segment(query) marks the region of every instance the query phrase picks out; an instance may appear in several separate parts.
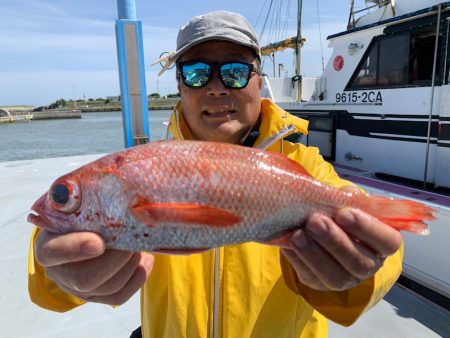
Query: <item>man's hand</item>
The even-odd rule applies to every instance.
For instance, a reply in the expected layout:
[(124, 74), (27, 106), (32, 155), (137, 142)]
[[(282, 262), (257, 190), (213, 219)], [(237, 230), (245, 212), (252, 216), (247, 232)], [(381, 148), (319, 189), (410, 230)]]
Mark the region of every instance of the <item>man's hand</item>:
[(141, 288), (152, 270), (154, 258), (152, 255), (144, 253), (133, 253), (116, 250), (105, 250), (105, 244), (101, 237), (93, 233), (73, 233), (62, 235), (51, 234), (43, 229), (35, 243), (35, 257), (37, 262), (44, 267), (47, 275), (52, 280), (64, 291), (86, 301), (114, 305), (119, 305), (124, 303), (137, 291)]
[(342, 291), (352, 288), (364, 280), (373, 276), (383, 264), (386, 257), (396, 252), (401, 247), (402, 239), (399, 231), (360, 210), (344, 208), (338, 211), (332, 219), (322, 215), (314, 215), (307, 220), (305, 227), (295, 232), (290, 239), (291, 248), (282, 248), (282, 252), (295, 269), (300, 282), (313, 289), (325, 291)]

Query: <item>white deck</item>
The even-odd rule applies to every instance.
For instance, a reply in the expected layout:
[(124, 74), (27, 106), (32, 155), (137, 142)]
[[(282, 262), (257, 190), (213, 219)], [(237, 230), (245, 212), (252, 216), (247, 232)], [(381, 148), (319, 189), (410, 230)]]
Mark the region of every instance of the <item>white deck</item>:
[[(115, 309), (111, 307), (95, 304), (88, 304), (72, 311), (61, 314), (44, 310), (31, 303), (27, 290), (27, 258), (29, 241), (32, 225), (25, 221), (32, 204), (50, 185), (58, 177), (100, 156), (98, 155), (83, 156), (11, 162), (0, 162), (0, 237), (1, 241), (0, 258), (0, 337), (40, 337), (44, 338), (61, 337), (129, 337), (130, 333), (139, 325), (139, 296), (135, 295), (127, 304)], [(334, 324), (330, 324), (330, 337), (366, 337), (370, 338), (409, 337), (450, 337), (450, 314), (446, 311), (402, 288), (396, 286), (381, 302), (367, 313), (352, 328), (343, 328)]]

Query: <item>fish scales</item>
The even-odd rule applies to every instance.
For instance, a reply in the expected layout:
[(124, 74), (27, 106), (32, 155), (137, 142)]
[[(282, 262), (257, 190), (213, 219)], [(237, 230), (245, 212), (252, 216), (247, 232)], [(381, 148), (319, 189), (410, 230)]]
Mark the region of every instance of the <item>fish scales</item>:
[[(300, 227), (306, 218), (317, 211), (330, 216), (338, 209), (346, 206), (360, 208), (380, 218), (384, 217), (393, 224), (412, 231), (423, 232), (427, 229), (423, 221), (432, 219), (432, 211), (418, 202), (406, 201), (395, 201), (387, 198), (340, 191), (315, 180), (298, 164), (282, 155), (251, 148), (227, 144), (195, 141), (165, 141), (139, 146), (106, 156), (82, 167), (58, 179), (42, 197), (31, 207), (36, 214), (30, 214), (29, 221), (53, 232), (91, 231), (100, 234), (105, 240), (108, 247), (133, 251), (151, 251), (175, 253), (190, 253), (224, 245), (236, 244), (249, 241), (272, 242)], [(385, 209), (387, 216), (378, 215), (380, 207)], [(405, 218), (412, 218), (406, 223)]]

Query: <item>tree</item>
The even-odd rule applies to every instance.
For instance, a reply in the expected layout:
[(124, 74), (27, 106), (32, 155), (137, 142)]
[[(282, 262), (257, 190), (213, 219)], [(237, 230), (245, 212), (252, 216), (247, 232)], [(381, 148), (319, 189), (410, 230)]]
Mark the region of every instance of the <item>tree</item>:
[(53, 109), (57, 108), (64, 107), (67, 105), (67, 101), (66, 100), (61, 98), (61, 99), (58, 100), (53, 103), (51, 103), (48, 107), (49, 109)]
[(160, 94), (158, 93), (150, 93), (152, 94), (148, 95), (148, 98), (151, 99), (158, 99), (160, 98)]

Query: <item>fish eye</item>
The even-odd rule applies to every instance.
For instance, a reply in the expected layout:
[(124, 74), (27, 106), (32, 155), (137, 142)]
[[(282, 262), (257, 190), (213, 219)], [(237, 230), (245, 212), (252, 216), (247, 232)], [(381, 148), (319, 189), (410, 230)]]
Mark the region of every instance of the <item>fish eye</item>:
[(68, 202), (70, 195), (70, 191), (67, 185), (63, 184), (60, 183), (55, 186), (51, 192), (53, 201), (54, 201), (59, 204), (65, 204)]
[(81, 196), (79, 186), (75, 181), (66, 179), (62, 179), (55, 182), (50, 189), (48, 195), (48, 199), (52, 207), (57, 210), (62, 212), (69, 213), (73, 212), (79, 207), (81, 200)]

